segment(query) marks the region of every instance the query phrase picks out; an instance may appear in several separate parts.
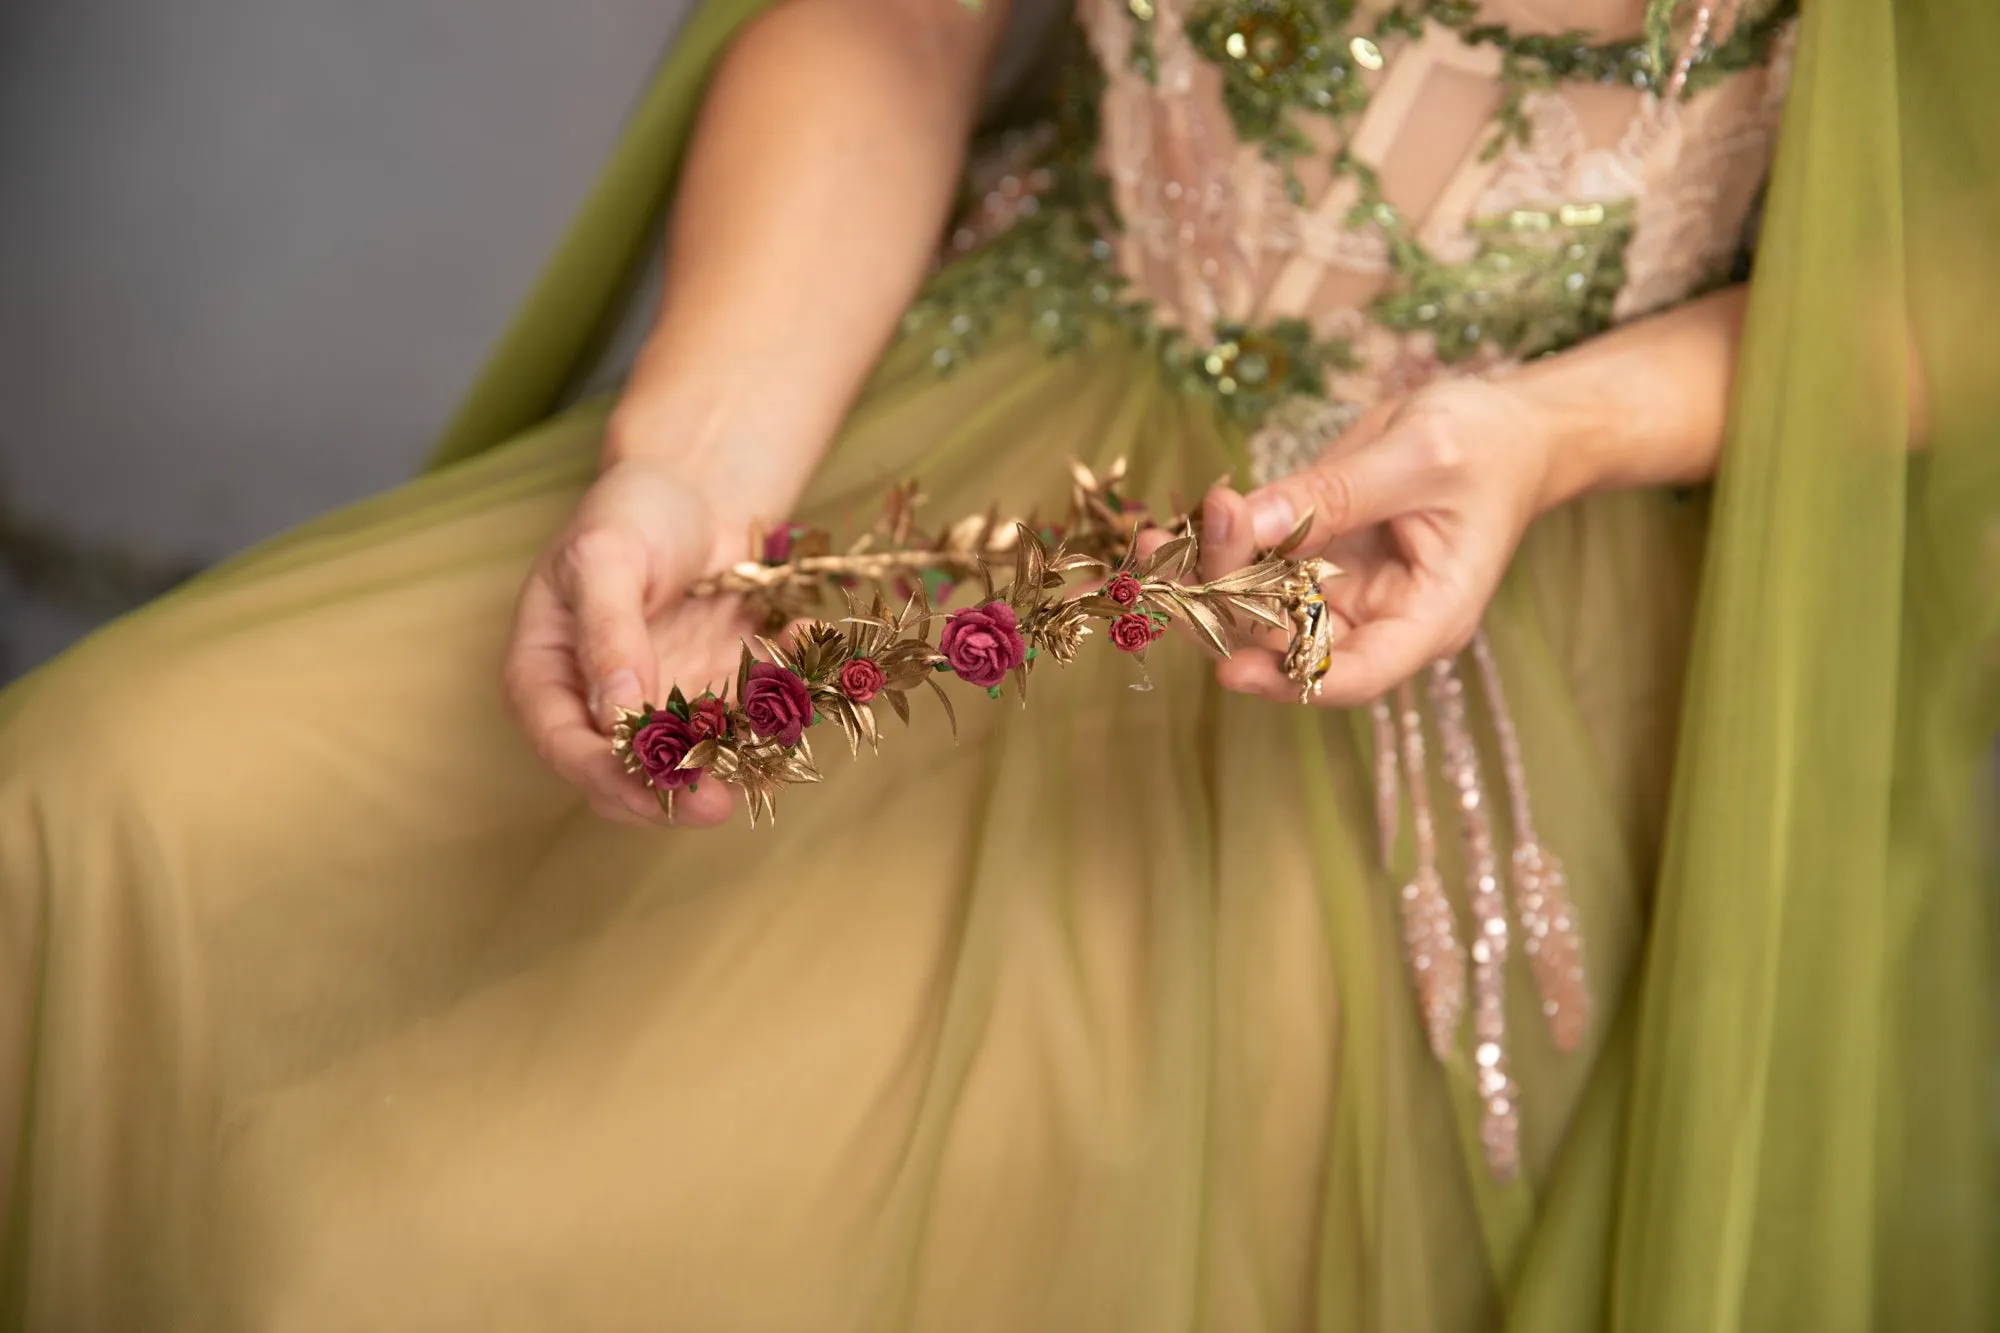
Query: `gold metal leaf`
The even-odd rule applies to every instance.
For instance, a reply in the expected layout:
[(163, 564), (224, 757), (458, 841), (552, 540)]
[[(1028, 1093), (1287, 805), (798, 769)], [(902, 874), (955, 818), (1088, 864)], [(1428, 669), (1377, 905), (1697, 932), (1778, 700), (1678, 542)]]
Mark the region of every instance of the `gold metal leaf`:
[(855, 714), (859, 711), (854, 704), (843, 696), (835, 695), (825, 700), (822, 706), (823, 715), (830, 716), (839, 725), (849, 744), (851, 756), (857, 756), (861, 737), (861, 730)]
[(934, 675), (924, 677), (925, 682), (939, 698), (954, 736), (957, 734), (955, 712), (948, 694), (940, 686)]
[(1191, 536), (1182, 536), (1165, 542), (1134, 569), (1134, 575), (1142, 580), (1161, 578), (1171, 579), (1177, 577), (1183, 563), (1193, 556), (1195, 543)]
[(1182, 613), (1188, 622), (1194, 626), (1211, 648), (1224, 657), (1229, 657), (1230, 653), (1222, 632), (1223, 626), (1210, 609), (1199, 602), (1186, 596), (1176, 585), (1165, 585), (1163, 590), (1167, 596)]
[(774, 641), (761, 635), (756, 635), (754, 640), (763, 650), (770, 661), (796, 674), (800, 674), (795, 658)]
[(1312, 525), (1315, 511), (1309, 507), (1301, 516), (1294, 528), (1273, 550), (1273, 554), (1282, 557), (1288, 556), (1302, 544)]

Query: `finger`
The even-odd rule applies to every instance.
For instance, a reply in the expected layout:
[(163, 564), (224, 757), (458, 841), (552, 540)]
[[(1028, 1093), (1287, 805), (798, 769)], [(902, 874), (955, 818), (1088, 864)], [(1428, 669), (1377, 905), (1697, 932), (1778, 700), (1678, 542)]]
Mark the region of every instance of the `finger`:
[(1202, 505), (1202, 544), (1198, 571), (1204, 580), (1217, 579), (1248, 564), (1253, 554), (1254, 542), (1248, 508), (1244, 497), (1229, 487), (1220, 485), (1208, 491)]
[(1280, 653), (1272, 648), (1251, 646), (1238, 649), (1217, 667), (1216, 680), (1221, 687), (1232, 692), (1274, 698), (1296, 699), (1299, 689), (1282, 674)]
[(674, 798), (673, 824), (678, 827), (702, 828), (717, 826), (729, 820), (737, 809), (733, 788), (717, 780), (705, 779), (692, 788), (680, 790)]
[(1329, 657), (1329, 665), (1312, 703), (1330, 707), (1356, 707), (1378, 698), (1414, 677), (1431, 663), (1456, 653), (1464, 641), (1454, 628), (1405, 616), (1364, 622), (1334, 644)]
[(539, 573), (524, 587), (504, 668), (506, 694), (520, 724), (548, 766), (561, 777), (580, 788), (599, 810), (615, 808), (644, 823), (661, 824), (665, 818), (650, 794), (627, 773), (588, 713), (570, 643), (569, 614), (553, 589)]
[(556, 588), (575, 619), (575, 654), (586, 685), (589, 714), (600, 729), (609, 729), (621, 709), (634, 709), (657, 698), (657, 665), (647, 621), (647, 562), (643, 542), (613, 529), (580, 531), (565, 545), (554, 563)]
[[(1264, 628), (1257, 642), (1238, 651), (1218, 669), (1217, 678), (1223, 689), (1296, 703), (1301, 687), (1285, 672), (1283, 663), (1289, 642), (1289, 637), (1275, 630)], [(1329, 604), (1326, 612), (1330, 617), (1335, 640), (1349, 633), (1354, 621)]]
[(1256, 542), (1267, 547), (1285, 539), (1307, 513), (1313, 517), (1301, 550), (1315, 552), (1340, 535), (1403, 515), (1434, 499), (1437, 480), (1454, 465), (1448, 447), (1428, 438), (1434, 427), (1414, 426), (1390, 431), (1362, 448), (1330, 455), (1289, 477), (1253, 492), (1248, 502)]

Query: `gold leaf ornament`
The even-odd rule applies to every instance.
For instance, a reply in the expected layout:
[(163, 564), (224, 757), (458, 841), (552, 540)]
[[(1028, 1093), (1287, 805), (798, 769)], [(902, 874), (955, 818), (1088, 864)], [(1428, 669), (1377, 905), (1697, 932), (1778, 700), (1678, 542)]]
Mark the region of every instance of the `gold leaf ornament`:
[[(789, 525), (765, 553), (776, 558), (735, 564), (691, 586), (690, 596), (742, 596), (764, 627), (742, 647), (733, 685), (720, 696), (721, 734), (698, 736), (673, 769), (740, 788), (753, 825), (773, 817), (782, 790), (822, 779), (804, 734), (794, 746), (756, 733), (742, 709), (752, 669), (761, 658), (797, 678), (791, 704), (811, 707), (810, 726), (829, 723), (843, 734), (853, 755), (880, 746), (879, 703), (910, 723), (909, 693), (921, 683), (934, 693), (955, 733), (955, 710), (944, 680), (959, 677), (933, 635), (952, 615), (932, 605), (931, 586), (974, 584), (985, 590), (979, 605), (1006, 604), (1021, 636), (1021, 657), (1007, 673), (1024, 705), (1032, 672), (1041, 662), (1074, 663), (1093, 630), (1137, 613), (1154, 621), (1150, 636), (1124, 631), (1116, 642), (1142, 664), (1146, 645), (1170, 623), (1183, 625), (1223, 657), (1249, 628), (1261, 625), (1288, 632), (1285, 670), (1308, 700), (1328, 668), (1336, 631), (1321, 585), (1341, 572), (1326, 560), (1293, 558), (1310, 528), (1310, 513), (1279, 546), (1258, 553), (1252, 565), (1210, 582), (1191, 581), (1200, 563), (1199, 519), (1190, 513), (1157, 520), (1121, 493), (1128, 474), (1121, 459), (1100, 474), (1074, 462), (1069, 506), (1060, 523), (1004, 518), (996, 508), (929, 532), (918, 522), (923, 495), (913, 480), (890, 489), (874, 527), (841, 552), (826, 532)], [(713, 725), (718, 705), (704, 699), (691, 706), (677, 685), (664, 705), (624, 713), (612, 728), (611, 745), (625, 767), (672, 811), (673, 789), (656, 783), (637, 753), (637, 739), (656, 713), (669, 712), (693, 728), (693, 709), (702, 709), (701, 726)], [(1148, 555), (1138, 555), (1138, 537), (1151, 527), (1171, 535)], [(1104, 587), (1124, 575), (1138, 584), (1124, 583), (1112, 597)], [(874, 665), (849, 679), (848, 665), (865, 661)]]

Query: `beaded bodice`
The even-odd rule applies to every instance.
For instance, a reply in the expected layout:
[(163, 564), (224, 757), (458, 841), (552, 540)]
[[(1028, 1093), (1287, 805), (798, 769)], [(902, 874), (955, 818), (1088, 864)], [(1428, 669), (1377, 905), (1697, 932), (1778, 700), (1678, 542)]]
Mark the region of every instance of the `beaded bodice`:
[(1281, 472), (1368, 406), (1445, 373), (1494, 373), (1729, 279), (1768, 163), (1786, 82), (1792, 2), (1685, 5), (1672, 32), (1648, 35), (1642, 0), (1139, 0), (1079, 0), (1077, 15), (1096, 69), (1071, 91), (1061, 121), (1012, 135), (975, 161), (968, 206), (946, 246), (951, 262), (912, 312), (910, 327), (933, 338), (941, 369), (970, 354), (998, 309), (1026, 301), (1032, 328), (1059, 347), (1117, 323), (1157, 341), (1170, 368), (1251, 430), (1260, 471)]

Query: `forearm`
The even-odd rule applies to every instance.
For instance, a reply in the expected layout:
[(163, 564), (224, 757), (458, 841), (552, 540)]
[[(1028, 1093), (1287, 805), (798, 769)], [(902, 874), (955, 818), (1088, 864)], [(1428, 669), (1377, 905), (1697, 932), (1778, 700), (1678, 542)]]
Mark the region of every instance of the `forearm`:
[[(1566, 352), (1529, 365), (1511, 382), (1552, 428), (1551, 463), (1543, 509), (1598, 491), (1695, 484), (1713, 476), (1726, 429), (1748, 289), (1734, 286), (1652, 317), (1629, 324)], [(1927, 405), (1921, 364), (1911, 352), (1908, 385), (1911, 441), (1919, 445), (1927, 429)]]
[(976, 13), (953, 0), (791, 0), (748, 28), (718, 71), (692, 144), (671, 223), (663, 309), (607, 431), (607, 461), (638, 454), (665, 455), (692, 481), (761, 517), (776, 517), (790, 506), (885, 345), (925, 271), (951, 199), (984, 68), (1005, 6), (989, 3)]
[(1509, 383), (1526, 398), (1551, 431), (1550, 466), (1544, 509), (1596, 491), (1692, 484), (1713, 475), (1726, 424), (1747, 288), (1736, 286), (1609, 332), (1563, 353), (1529, 364)]

